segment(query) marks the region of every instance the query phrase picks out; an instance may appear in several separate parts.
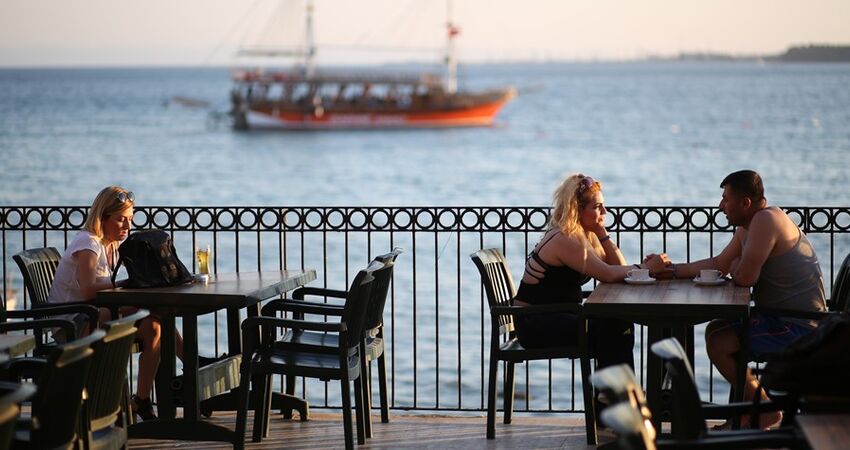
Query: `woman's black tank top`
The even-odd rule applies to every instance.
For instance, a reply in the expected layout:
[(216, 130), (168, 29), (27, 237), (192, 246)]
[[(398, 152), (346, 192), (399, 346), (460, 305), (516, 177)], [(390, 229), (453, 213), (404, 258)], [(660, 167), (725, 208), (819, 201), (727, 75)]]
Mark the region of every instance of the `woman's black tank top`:
[[(517, 299), (532, 305), (550, 304), (566, 302), (571, 303), (580, 303), (582, 299), (581, 286), (590, 279), (583, 274), (567, 266), (553, 266), (544, 262), (540, 256), (538, 250), (543, 248), (555, 235), (554, 233), (550, 238), (533, 250), (527, 258), (525, 272), (538, 281), (535, 285), (521, 281), (517, 294)], [(529, 262), (531, 258), (543, 269), (542, 273), (534, 269), (529, 270)]]

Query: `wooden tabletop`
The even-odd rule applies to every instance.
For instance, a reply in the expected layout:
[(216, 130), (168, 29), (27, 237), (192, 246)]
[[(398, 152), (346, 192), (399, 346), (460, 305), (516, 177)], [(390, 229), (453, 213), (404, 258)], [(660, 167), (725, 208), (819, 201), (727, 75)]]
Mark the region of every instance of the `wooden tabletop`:
[(0, 353), (13, 357), (22, 355), (36, 347), (36, 343), (34, 335), (18, 334), (0, 334)]
[(712, 318), (736, 318), (745, 317), (748, 311), (750, 296), (748, 287), (737, 286), (730, 280), (718, 286), (701, 286), (688, 279), (660, 280), (648, 285), (637, 285), (622, 283), (601, 283), (593, 291), (585, 303), (585, 310), (588, 315), (627, 317), (638, 319), (650, 319), (660, 317), (675, 317), (685, 319)]
[(116, 304), (149, 308), (154, 307), (213, 308), (240, 307), (276, 296), (304, 285), (317, 278), (315, 270), (307, 269), (303, 270), (292, 270), (228, 273), (212, 275), (208, 284), (194, 283), (168, 287), (152, 288), (119, 288), (99, 291), (97, 295), (97, 303), (101, 305)]
[(812, 450), (833, 450), (846, 449), (850, 444), (850, 414), (819, 414), (817, 415), (800, 415), (796, 417), (797, 422), (802, 430), (804, 435)]

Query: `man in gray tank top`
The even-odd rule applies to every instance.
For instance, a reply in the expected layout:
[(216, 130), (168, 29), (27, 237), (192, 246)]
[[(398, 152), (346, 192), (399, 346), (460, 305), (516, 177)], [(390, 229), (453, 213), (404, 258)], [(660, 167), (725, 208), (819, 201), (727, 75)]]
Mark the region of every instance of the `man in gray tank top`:
[[(720, 254), (714, 257), (686, 264), (670, 264), (669, 276), (692, 279), (704, 269), (714, 269), (731, 276), (736, 285), (752, 286), (755, 305), (802, 311), (825, 311), (824, 290), (820, 266), (812, 245), (800, 229), (780, 208), (768, 206), (761, 178), (755, 171), (742, 170), (728, 175), (721, 183), (723, 194), (719, 207), (725, 214), (730, 224), (736, 227), (733, 238)], [(749, 350), (756, 354), (776, 353), (801, 336), (810, 332), (817, 324), (811, 321), (763, 315), (750, 317), (750, 335)], [(740, 349), (740, 321), (714, 320), (706, 328), (706, 347), (710, 359), (726, 379), (734, 385), (737, 365), (737, 354)], [(757, 382), (748, 369), (744, 399), (751, 400), (757, 388)], [(782, 417), (779, 413), (762, 415), (760, 423), (763, 427), (777, 424)], [(646, 259), (658, 258), (669, 265), (669, 260), (665, 254), (651, 254)], [(746, 424), (748, 418), (742, 418), (742, 425)], [(767, 398), (762, 391), (763, 400)]]

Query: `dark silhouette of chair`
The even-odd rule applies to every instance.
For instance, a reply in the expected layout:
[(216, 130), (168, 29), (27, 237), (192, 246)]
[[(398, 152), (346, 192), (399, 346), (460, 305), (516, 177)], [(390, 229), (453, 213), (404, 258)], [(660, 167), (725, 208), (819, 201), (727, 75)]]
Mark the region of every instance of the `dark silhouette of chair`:
[(30, 398), (35, 393), (36, 389), (34, 385), (26, 383), (22, 384), (7, 382), (0, 382), (0, 449), (8, 449), (15, 434), (15, 426), (20, 413), (20, 403)]
[[(681, 419), (690, 422), (689, 428), (700, 428), (699, 422), (704, 432), (694, 436), (677, 435), (668, 437), (658, 437), (652, 422), (652, 414), (647, 405), (644, 393), (637, 381), (631, 368), (627, 364), (605, 367), (592, 375), (593, 385), (616, 403), (600, 413), (600, 420), (619, 434), (618, 439), (612, 447), (628, 449), (734, 449), (798, 447), (801, 442), (793, 432), (780, 431), (740, 430), (717, 432), (706, 431), (704, 416), (690, 415)], [(687, 396), (692, 402), (693, 396)], [(626, 409), (633, 411), (627, 414)], [(699, 408), (699, 402), (695, 406)]]
[(603, 424), (611, 428), (617, 435), (616, 448), (623, 450), (655, 450), (656, 448), (654, 437), (655, 431), (651, 423), (646, 421), (645, 417), (631, 404), (627, 402), (621, 402), (600, 412), (600, 419)]
[[(383, 312), (393, 274), (395, 260), (403, 250), (395, 247), (392, 252), (375, 257), (373, 261), (383, 264), (385, 267), (372, 273), (375, 278), (364, 325), (366, 329), (364, 354), (366, 363), (364, 381), (366, 381), (364, 394), (367, 413), (365, 419), (366, 435), (371, 438), (371, 361), (377, 360), (379, 382), (381, 419), (383, 423), (389, 423), (389, 410), (383, 332)], [(278, 344), (293, 349), (321, 352), (334, 352), (338, 345), (338, 334), (334, 333), (316, 332), (300, 330), (288, 330)], [(328, 315), (339, 315), (343, 305), (311, 302), (303, 302), (305, 296), (317, 296), (333, 298), (345, 298), (348, 292), (323, 288), (303, 287), (293, 291), (292, 298), (296, 301), (316, 307), (324, 307), (328, 309)], [(264, 306), (262, 316), (273, 316), (275, 312), (282, 311), (281, 306), (289, 304), (294, 300), (283, 299), (270, 302)], [(295, 389), (295, 376), (286, 376), (286, 393), (293, 396)], [(303, 314), (297, 313), (294, 318), (303, 320)], [(291, 417), (290, 412), (284, 416)]]
[(93, 344), (94, 355), (86, 384), (87, 397), (83, 405), (83, 443), (87, 450), (126, 448), (128, 421), (129, 417), (127, 369), (137, 329), (135, 324), (149, 315), (147, 310), (141, 309), (132, 314), (104, 324), (106, 334), (103, 340)]
[[(597, 441), (596, 434), (594, 397), (590, 379), (591, 368), (587, 348), (586, 322), (582, 315), (581, 305), (564, 303), (560, 304), (521, 307), (511, 306), (511, 301), (515, 296), (516, 292), (512, 278), (504, 257), (499, 249), (482, 249), (470, 255), (479, 271), (490, 309), (491, 323), (490, 356), (488, 386), (487, 439), (495, 439), (496, 391), (496, 381), (499, 361), (504, 361), (506, 365), (504, 380), (504, 424), (511, 423), (514, 393), (514, 365), (525, 361), (564, 358), (579, 359), (581, 367), (587, 441), (588, 445), (595, 445)], [(573, 346), (524, 349), (516, 337), (514, 329), (513, 316), (522, 315), (547, 314), (553, 313), (570, 313), (582, 316), (582, 325), (577, 332), (579, 344)]]
[(672, 415), (675, 419), (672, 430), (674, 437), (686, 440), (707, 441), (714, 438), (725, 439), (727, 448), (770, 448), (799, 447), (803, 445), (799, 435), (793, 429), (783, 428), (767, 431), (758, 430), (710, 431), (705, 424), (707, 418), (740, 416), (744, 414), (752, 414), (755, 418), (760, 413), (782, 409), (782, 405), (770, 402), (761, 402), (757, 403), (743, 402), (724, 405), (703, 406), (686, 352), (675, 338), (669, 338), (654, 343), (650, 350), (663, 361), (671, 379)]
[[(236, 448), (243, 448), (249, 402), (249, 383), (253, 388), (255, 411), (253, 434), (253, 442), (259, 442), (268, 435), (269, 411), (271, 404), (271, 373), (316, 378), (323, 380), (340, 380), (342, 407), (345, 435), (345, 445), (348, 450), (354, 448), (351, 422), (350, 382), (359, 383), (364, 357), (363, 351), (364, 323), (374, 277), (373, 272), (383, 267), (373, 263), (369, 268), (360, 271), (354, 278), (338, 322), (317, 322), (261, 316), (247, 318), (242, 324), (244, 350), (240, 372), (241, 378), (236, 428)], [(333, 332), (339, 334), (339, 344), (334, 353), (297, 350), (275, 343), (275, 337), (279, 328), (286, 328), (318, 332)], [(355, 399), (358, 443), (365, 443), (365, 433), (363, 421), (364, 405), (362, 385), (355, 384)], [(319, 308), (299, 302), (283, 305), (290, 312), (325, 315), (329, 310), (324, 307)]]
[[(79, 302), (75, 303), (53, 304), (48, 302), (48, 296), (61, 256), (56, 248), (52, 247), (28, 249), (13, 255), (13, 259), (20, 269), (27, 292), (31, 301), (31, 309), (7, 311), (3, 313), (10, 319), (25, 319), (44, 318), (66, 314), (84, 314), (91, 329), (97, 324), (99, 314), (98, 309), (92, 305)], [(45, 355), (49, 351), (52, 344), (45, 343), (43, 333), (37, 333), (37, 354)], [(75, 339), (81, 330), (77, 330), (71, 334), (67, 334), (67, 330), (63, 329), (53, 336), (60, 341)]]
[(94, 352), (91, 347), (101, 341), (105, 335), (104, 331), (96, 330), (87, 336), (59, 346), (52, 350), (46, 359), (40, 358), (18, 358), (10, 360), (1, 367), (7, 379), (19, 380), (23, 378), (34, 378), (37, 390), (31, 401), (31, 419), (19, 421), (13, 444), (15, 448), (53, 449), (58, 448), (76, 448), (79, 440), (79, 423), (82, 399)]
[[(15, 310), (11, 311), (7, 311), (4, 307), (0, 307), (0, 333), (8, 333), (14, 331), (32, 330), (35, 332), (36, 344), (35, 354), (42, 355), (46, 355), (54, 345), (44, 343), (43, 336), (47, 333), (51, 333), (58, 332), (67, 336), (74, 336), (77, 332), (76, 325), (72, 320), (63, 318), (50, 318), (55, 313), (51, 310), (39, 311), (19, 311)], [(9, 320), (10, 316), (17, 318), (33, 318), (30, 320)], [(89, 310), (96, 311), (95, 306), (88, 306)], [(6, 304), (0, 296), (0, 303)], [(59, 312), (68, 311), (61, 308)], [(43, 316), (48, 318), (38, 318)], [(74, 311), (78, 310), (74, 307)]]

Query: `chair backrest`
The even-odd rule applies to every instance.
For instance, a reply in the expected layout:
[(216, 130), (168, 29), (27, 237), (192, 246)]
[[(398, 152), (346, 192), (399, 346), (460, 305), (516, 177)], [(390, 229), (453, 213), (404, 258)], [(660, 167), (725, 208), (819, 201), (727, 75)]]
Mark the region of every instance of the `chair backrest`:
[(667, 369), (672, 378), (672, 414), (678, 418), (682, 428), (676, 433), (680, 437), (696, 439), (703, 436), (708, 432), (703, 416), (701, 398), (694, 377), (693, 370), (686, 353), (676, 338), (669, 338), (654, 343), (651, 347), (651, 351), (664, 361)]
[(624, 450), (652, 450), (656, 449), (655, 440), (656, 433), (651, 421), (644, 418), (639, 410), (635, 409), (633, 405), (627, 402), (623, 402), (607, 408), (600, 413), (600, 420), (618, 434), (617, 447)]
[(88, 396), (86, 403), (86, 411), (89, 430), (96, 431), (105, 428), (114, 424), (121, 409), (126, 380), (127, 369), (137, 329), (134, 324), (150, 315), (147, 310), (142, 309), (133, 314), (104, 324), (106, 334), (103, 340), (93, 345), (94, 354), (86, 384)]
[[(601, 369), (592, 374), (591, 379), (591, 384), (598, 390), (606, 395), (611, 403), (615, 403), (628, 402), (646, 421), (651, 421), (652, 416), (643, 391), (631, 367), (626, 364), (618, 364)], [(655, 436), (653, 427), (652, 439), (654, 440)]]
[(841, 265), (835, 277), (833, 284), (828, 306), (829, 311), (843, 312), (848, 311), (850, 306), (850, 278), (850, 253), (847, 254)]
[(8, 449), (15, 434), (16, 420), (20, 412), (20, 403), (28, 399), (35, 393), (36, 389), (34, 385), (27, 383), (21, 384), (6, 382), (0, 382), (0, 449)]
[(352, 282), (347, 295), (342, 318), (346, 325), (347, 329), (347, 340), (346, 345), (349, 350), (358, 347), (363, 340), (364, 326), (366, 315), (371, 293), (372, 286), (375, 279), (373, 272), (384, 267), (381, 263), (373, 262), (367, 268), (359, 271)]
[(58, 250), (52, 247), (28, 249), (14, 255), (13, 258), (21, 270), (25, 286), (33, 305), (38, 305), (47, 303), (49, 293), (61, 256)]
[(78, 439), (78, 426), (81, 407), (82, 393), (85, 387), (94, 352), (91, 347), (103, 339), (105, 332), (101, 330), (96, 330), (88, 336), (57, 347), (48, 355), (47, 362), (36, 383), (37, 391), (32, 400), (32, 415), (35, 425), (31, 433), (31, 443), (34, 448), (54, 448), (65, 445)]
[[(515, 286), (504, 256), (499, 249), (484, 249), (474, 252), (470, 256), (478, 269), (488, 302), (490, 307), (501, 306), (511, 306), (511, 301), (516, 295)], [(511, 333), (514, 329), (512, 316), (506, 315), (499, 315), (499, 334)]]
[(399, 254), (403, 251), (401, 248), (394, 248), (392, 252), (375, 257), (373, 261), (378, 262), (385, 266), (381, 269), (377, 270), (372, 274), (375, 278), (371, 290), (371, 297), (367, 309), (365, 324), (365, 329), (370, 330), (380, 327), (383, 323), (383, 313), (389, 291), (389, 287), (392, 280), (394, 268), (394, 263)]

